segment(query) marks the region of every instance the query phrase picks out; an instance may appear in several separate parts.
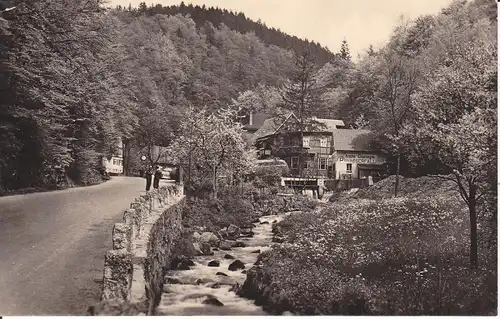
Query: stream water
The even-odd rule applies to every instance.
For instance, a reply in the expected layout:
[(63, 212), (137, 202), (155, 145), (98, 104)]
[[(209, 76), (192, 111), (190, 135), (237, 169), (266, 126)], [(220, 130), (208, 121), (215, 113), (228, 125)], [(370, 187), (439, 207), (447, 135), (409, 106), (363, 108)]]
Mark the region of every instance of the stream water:
[[(257, 250), (261, 252), (267, 250), (272, 242), (272, 224), (281, 220), (283, 215), (262, 216), (259, 223), (255, 223), (253, 228), (254, 236), (237, 239), (246, 243), (246, 247), (233, 248), (229, 251), (218, 250), (211, 256), (198, 256), (193, 258), (195, 265), (190, 267), (190, 270), (172, 270), (167, 273), (166, 278), (170, 278), (165, 283), (161, 301), (156, 310), (156, 315), (267, 315), (260, 306), (255, 306), (254, 301), (237, 296), (230, 288), (236, 283), (242, 285), (246, 278), (246, 270), (250, 269), (256, 261), (259, 254)], [(241, 260), (245, 266), (244, 270), (229, 271), (228, 266), (236, 260)], [(220, 301), (219, 305), (206, 304), (207, 297), (212, 301), (216, 300)], [(220, 263), (217, 267), (208, 266), (209, 262), (214, 260)], [(224, 258), (226, 254), (232, 255), (234, 259)], [(227, 275), (215, 275), (219, 272)], [(263, 224), (260, 222), (269, 222)]]

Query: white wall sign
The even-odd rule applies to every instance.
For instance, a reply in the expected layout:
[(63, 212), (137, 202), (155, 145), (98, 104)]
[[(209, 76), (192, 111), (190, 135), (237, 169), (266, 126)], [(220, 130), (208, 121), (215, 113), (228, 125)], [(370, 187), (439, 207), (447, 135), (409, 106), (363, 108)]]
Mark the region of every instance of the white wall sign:
[(344, 161), (348, 163), (376, 163), (376, 157), (375, 155), (355, 154), (346, 154), (346, 155), (338, 157), (338, 161)]

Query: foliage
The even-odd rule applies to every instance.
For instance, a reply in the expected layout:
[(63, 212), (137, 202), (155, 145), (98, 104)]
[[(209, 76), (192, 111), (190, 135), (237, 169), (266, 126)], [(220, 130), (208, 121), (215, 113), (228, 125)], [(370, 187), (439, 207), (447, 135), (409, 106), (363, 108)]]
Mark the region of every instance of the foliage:
[(466, 246), (467, 238), (464, 234), (467, 222), (463, 217), (464, 208), (459, 202), (443, 197), (422, 197), (418, 198), (394, 198), (375, 201), (369, 200), (359, 200), (344, 202), (318, 213), (293, 214), (278, 224), (280, 236), (286, 238), (284, 243), (274, 246), (263, 266), (264, 274), (268, 276), (277, 294), (287, 301), (290, 310), (296, 313), (309, 315), (328, 314), (428, 315), (491, 314), (496, 311), (496, 286), (487, 282), (496, 277), (496, 266), (492, 264), (477, 271), (469, 271), (466, 266)]
[(243, 136), (242, 125), (235, 121), (236, 115), (234, 111), (227, 109), (211, 114), (206, 110), (198, 111), (193, 108), (189, 108), (185, 115), (185, 120), (180, 125), (179, 134), (171, 147), (171, 153), (174, 160), (182, 165), (187, 173), (186, 184), (191, 194), (201, 194), (208, 191), (213, 196), (217, 197), (219, 181), (222, 175), (229, 180), (229, 185), (242, 180), (244, 175), (250, 172), (252, 160)]
[(334, 54), (319, 44), (305, 39), (300, 39), (295, 36), (289, 35), (278, 29), (268, 27), (259, 21), (254, 21), (247, 17), (241, 12), (233, 12), (227, 9), (201, 6), (181, 3), (180, 5), (163, 6), (159, 4), (147, 7), (146, 3), (142, 3), (139, 8), (126, 8), (119, 6), (119, 10), (128, 11), (137, 15), (143, 14), (150, 15), (169, 15), (173, 16), (177, 15), (190, 16), (196, 24), (197, 28), (202, 27), (208, 23), (215, 26), (223, 24), (227, 25), (230, 29), (243, 34), (253, 34), (257, 37), (269, 47), (281, 48), (298, 52), (308, 51), (312, 52), (317, 64), (323, 64), (334, 58)]

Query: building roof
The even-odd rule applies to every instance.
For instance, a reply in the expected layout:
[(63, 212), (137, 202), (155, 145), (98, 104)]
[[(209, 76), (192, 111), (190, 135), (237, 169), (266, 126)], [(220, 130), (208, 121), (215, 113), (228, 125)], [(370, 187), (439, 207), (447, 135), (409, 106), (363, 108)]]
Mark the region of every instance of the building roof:
[[(274, 134), (292, 117), (297, 120), (296, 116), (291, 112), (283, 121), (278, 117), (266, 119), (260, 127), (255, 134), (256, 139), (264, 137), (270, 135)], [(328, 119), (313, 118), (312, 120), (324, 125), (324, 127), (319, 128), (314, 131), (325, 131), (330, 132), (336, 130), (340, 127), (346, 126), (342, 120)]]
[(350, 151), (375, 151), (370, 145), (373, 139), (372, 135), (370, 130), (354, 129), (339, 129), (333, 131), (334, 147), (335, 150)]
[(340, 127), (344, 127), (345, 125), (343, 121), (342, 120), (328, 119), (313, 118), (313, 120), (318, 122), (326, 126), (325, 129), (328, 131), (332, 131)]
[(293, 115), (295, 114), (291, 113), (283, 120), (281, 118), (277, 117), (266, 119), (261, 126), (256, 132), (255, 134), (255, 138), (257, 139), (270, 135), (275, 134), (277, 130), (278, 130), (287, 122), (290, 117), (295, 116)]
[(245, 125), (245, 129), (249, 131), (256, 131), (262, 126), (265, 121), (267, 117), (265, 114), (261, 114), (255, 113), (257, 114), (251, 114), (252, 118), (252, 124)]

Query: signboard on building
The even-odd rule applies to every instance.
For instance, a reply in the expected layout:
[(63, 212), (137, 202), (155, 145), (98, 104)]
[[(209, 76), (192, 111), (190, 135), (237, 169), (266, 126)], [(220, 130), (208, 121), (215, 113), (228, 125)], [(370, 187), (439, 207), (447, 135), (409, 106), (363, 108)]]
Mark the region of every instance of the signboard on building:
[(346, 154), (338, 157), (338, 161), (349, 163), (368, 163), (366, 164), (372, 163), (376, 163), (376, 161), (377, 157), (375, 155), (355, 154)]

